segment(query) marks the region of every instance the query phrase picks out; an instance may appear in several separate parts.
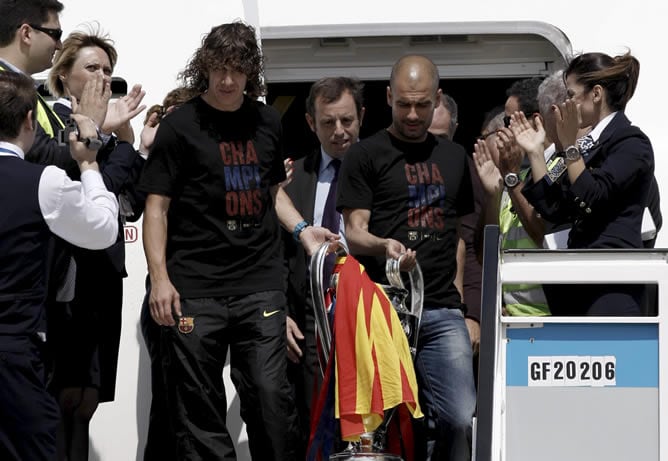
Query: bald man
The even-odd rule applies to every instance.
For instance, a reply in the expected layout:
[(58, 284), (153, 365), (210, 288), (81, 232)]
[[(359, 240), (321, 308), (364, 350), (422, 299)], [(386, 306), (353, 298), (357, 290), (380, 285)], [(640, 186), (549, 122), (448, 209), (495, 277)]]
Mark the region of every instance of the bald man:
[(350, 147), (340, 171), (337, 207), (343, 214), (347, 241), (351, 252), (366, 268), (369, 275), (377, 282), (387, 283), (384, 272), (386, 258), (397, 258), (403, 254), (402, 269), (407, 270), (418, 260), (425, 278), (424, 309), (422, 316), (416, 362), (421, 404), (426, 416), (427, 460), (469, 460), (471, 456), (471, 424), (476, 402), (472, 363), (472, 350), (460, 295), (454, 285), (459, 218), (473, 211), (472, 188), (466, 153), (462, 147), (428, 132), (441, 93), (437, 68), (427, 57), (410, 55), (401, 58), (393, 67), (386, 99), (392, 110), (392, 123), (388, 128)]

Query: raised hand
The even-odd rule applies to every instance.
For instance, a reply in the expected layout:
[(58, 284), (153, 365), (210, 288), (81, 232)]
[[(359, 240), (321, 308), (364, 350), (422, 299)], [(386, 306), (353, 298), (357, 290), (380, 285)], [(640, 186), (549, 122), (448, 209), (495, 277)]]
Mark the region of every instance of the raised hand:
[(497, 133), (496, 145), (499, 155), (498, 167), (502, 176), (510, 172), (515, 173), (519, 172), (524, 155), (524, 151), (518, 144), (512, 131), (508, 128), (501, 128)]
[(484, 140), (478, 140), (474, 146), (473, 158), (475, 167), (484, 189), (487, 194), (494, 194), (500, 192), (503, 188), (502, 176), (493, 159), (489, 148)]
[(553, 105), (552, 110), (554, 111), (556, 124), (557, 134), (560, 142), (564, 149), (575, 144), (582, 121), (581, 116), (580, 105), (576, 103), (571, 99), (568, 99), (560, 105)]
[(140, 139), (139, 152), (145, 155), (148, 155), (154, 143), (155, 137), (158, 127), (160, 123), (160, 117), (157, 112), (153, 112), (149, 117), (144, 126), (140, 134)]
[(534, 117), (535, 128), (527, 118), (523, 112), (515, 112), (511, 117), (510, 129), (514, 137), (517, 144), (529, 155), (543, 155), (545, 138), (546, 134), (543, 126), (540, 117)]
[(293, 178), (294, 174), (294, 161), (290, 158), (286, 158), (284, 161), (284, 166), (286, 174), (286, 179), (280, 183), (279, 184), (280, 187), (285, 187), (289, 184), (290, 184)]
[(101, 129), (105, 133), (110, 133), (114, 132), (122, 125), (126, 123), (144, 110), (147, 107), (144, 105), (140, 105), (145, 95), (141, 85), (138, 84), (133, 86), (132, 90), (128, 94), (109, 104), (108, 110)]
[(108, 108), (108, 104), (111, 94), (110, 83), (104, 79), (100, 73), (95, 73), (86, 83), (82, 92), (80, 101), (76, 101), (76, 98), (72, 97), (73, 113), (77, 114), (81, 114), (89, 118), (93, 121), (97, 128), (101, 127), (105, 119)]

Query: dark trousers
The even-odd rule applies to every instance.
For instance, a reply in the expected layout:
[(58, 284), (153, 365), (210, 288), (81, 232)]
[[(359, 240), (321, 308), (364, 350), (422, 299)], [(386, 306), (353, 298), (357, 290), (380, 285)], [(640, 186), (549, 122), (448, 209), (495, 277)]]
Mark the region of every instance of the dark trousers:
[(166, 389), (162, 367), (162, 356), (160, 352), (160, 345), (161, 327), (151, 318), (148, 302), (150, 294), (150, 285), (147, 276), (146, 287), (147, 291), (142, 306), (140, 320), (141, 330), (150, 359), (151, 365), (151, 399), (148, 430), (146, 443), (144, 451), (144, 461), (176, 461), (176, 446), (169, 418)]
[(46, 388), (43, 358), (37, 341), (25, 336), (0, 336), (0, 458), (4, 461), (52, 461), (56, 455), (56, 432), (59, 419), (58, 405)]
[(299, 345), (303, 354), (299, 363), (288, 362), (288, 376), (293, 392), (293, 396), (297, 408), (299, 433), (297, 443), (297, 459), (305, 459), (310, 432), (310, 415), (314, 390), (314, 386), (317, 382), (316, 397), (322, 381), (320, 366), (318, 362), (315, 329), (315, 320), (310, 293), (304, 301), (303, 307), (295, 320), (304, 336), (304, 340)]
[(228, 347), (230, 352), (231, 377), (239, 395), (241, 416), (246, 424), (252, 459), (256, 461), (295, 461), (294, 444), (296, 413), (287, 378), (286, 356), (285, 297), (280, 291), (265, 291), (243, 296), (212, 298), (181, 299), (182, 316), (179, 325), (161, 329), (161, 355), (170, 417), (176, 440), (176, 459), (236, 461), (234, 446), (226, 425), (226, 397), (222, 375)]

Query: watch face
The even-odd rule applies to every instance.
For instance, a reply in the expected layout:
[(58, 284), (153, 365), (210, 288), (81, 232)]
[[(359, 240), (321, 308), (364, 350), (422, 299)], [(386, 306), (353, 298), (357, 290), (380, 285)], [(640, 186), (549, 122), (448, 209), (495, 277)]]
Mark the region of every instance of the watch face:
[(504, 180), (506, 187), (511, 188), (515, 187), (519, 182), (519, 178), (517, 174), (515, 173), (509, 173), (505, 175)]
[(566, 149), (564, 153), (564, 157), (568, 160), (577, 160), (580, 156), (580, 152), (578, 148), (574, 146), (571, 146)]

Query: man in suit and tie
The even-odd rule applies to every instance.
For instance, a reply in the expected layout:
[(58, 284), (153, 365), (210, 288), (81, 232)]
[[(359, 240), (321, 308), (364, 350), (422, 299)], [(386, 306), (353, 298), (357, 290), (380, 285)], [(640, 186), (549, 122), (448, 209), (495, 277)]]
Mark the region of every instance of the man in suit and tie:
[[(306, 102), (306, 121), (319, 140), (320, 147), (295, 163), (293, 180), (285, 188), (295, 207), (310, 224), (326, 226), (333, 232), (344, 233), (340, 215), (335, 209), (336, 187), (339, 166), (350, 146), (358, 141), (360, 129), (365, 110), (363, 106), (363, 83), (356, 79), (345, 77), (327, 77), (319, 80), (313, 84)], [(311, 298), (308, 270), (309, 259), (302, 246), (293, 241), (292, 236), (286, 233), (285, 255), (289, 269), (288, 282), (288, 310), (287, 325), (288, 353), (291, 364), (289, 371), (297, 403), (300, 421), (301, 450), (305, 450), (309, 432), (311, 400), (318, 367), (316, 349), (314, 313)]]

